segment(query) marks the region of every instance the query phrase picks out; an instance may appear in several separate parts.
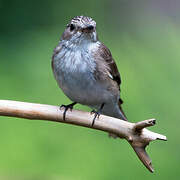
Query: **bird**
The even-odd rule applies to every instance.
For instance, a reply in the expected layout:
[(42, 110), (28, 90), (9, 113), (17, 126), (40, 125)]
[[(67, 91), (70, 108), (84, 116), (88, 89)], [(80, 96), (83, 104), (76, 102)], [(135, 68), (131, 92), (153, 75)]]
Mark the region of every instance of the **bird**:
[(96, 23), (91, 17), (83, 16), (76, 16), (70, 20), (65, 29), (56, 48), (54, 49), (52, 59), (52, 67), (53, 73), (57, 83), (64, 93), (73, 103), (66, 105), (62, 105), (59, 107), (64, 108), (63, 119), (65, 120), (66, 113), (69, 109), (72, 110), (75, 104), (79, 103), (80, 104), (88, 106), (93, 109), (90, 113), (94, 113), (94, 117), (92, 121), (92, 126), (94, 125), (95, 121), (101, 114), (117, 118), (123, 120), (127, 121), (127, 118), (122, 108), (123, 101), (120, 97), (120, 92), (121, 78), (116, 64), (109, 49), (100, 41), (99, 41), (96, 29)]

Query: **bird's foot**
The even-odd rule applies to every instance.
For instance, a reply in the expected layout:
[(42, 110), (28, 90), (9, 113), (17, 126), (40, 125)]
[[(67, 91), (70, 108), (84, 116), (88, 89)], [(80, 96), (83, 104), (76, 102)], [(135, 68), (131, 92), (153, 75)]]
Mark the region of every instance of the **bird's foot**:
[(98, 119), (101, 114), (102, 110), (104, 106), (104, 103), (103, 103), (100, 108), (96, 111), (97, 110), (93, 110), (92, 109), (91, 114), (94, 114), (93, 122), (92, 123), (92, 127), (94, 124), (97, 117)]
[(66, 112), (70, 109), (71, 112), (73, 108), (73, 106), (77, 103), (75, 102), (73, 103), (72, 103), (68, 105), (61, 105), (60, 107), (60, 111), (63, 107), (64, 108), (63, 119), (65, 122)]
[(91, 114), (94, 114), (93, 122), (92, 123), (92, 127), (94, 125), (96, 118), (100, 118), (98, 117), (102, 114), (101, 113), (98, 109), (98, 111), (93, 110), (92, 109)]

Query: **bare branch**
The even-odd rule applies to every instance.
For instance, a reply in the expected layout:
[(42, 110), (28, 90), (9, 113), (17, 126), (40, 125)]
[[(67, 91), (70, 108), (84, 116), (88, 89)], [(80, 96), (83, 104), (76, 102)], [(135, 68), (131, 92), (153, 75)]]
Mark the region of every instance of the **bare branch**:
[(63, 121), (63, 111), (57, 106), (39, 104), (22, 102), (5, 100), (0, 100), (0, 116), (7, 116), (23, 118), (34, 120), (45, 120), (59, 122), (72, 124), (86, 127), (108, 132), (112, 134), (116, 134), (118, 137), (126, 139), (130, 144), (133, 148), (139, 158), (149, 171), (153, 173), (153, 169), (151, 161), (148, 155), (145, 150), (146, 146), (153, 140), (167, 140), (166, 136), (160, 135), (162, 134), (155, 133), (144, 128), (146, 127), (155, 125), (155, 119), (151, 119), (135, 123), (132, 123), (114, 118), (102, 115), (98, 118), (92, 128), (93, 117), (89, 112), (77, 111), (79, 110), (68, 111), (66, 115), (66, 121)]
[(150, 120), (146, 120), (139, 122), (136, 123), (134, 128), (135, 128), (136, 131), (139, 131), (146, 127), (154, 126), (156, 122), (156, 120), (154, 119), (148, 119)]

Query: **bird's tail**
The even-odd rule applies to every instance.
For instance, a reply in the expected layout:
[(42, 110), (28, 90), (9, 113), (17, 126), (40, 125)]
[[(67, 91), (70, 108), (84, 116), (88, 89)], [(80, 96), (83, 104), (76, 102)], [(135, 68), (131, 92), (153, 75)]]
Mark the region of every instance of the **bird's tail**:
[(123, 110), (121, 104), (122, 106), (123, 102), (121, 98), (120, 97), (118, 104), (121, 114), (121, 118), (120, 119), (127, 121), (128, 121), (126, 116)]
[[(122, 120), (128, 121), (126, 116), (123, 110), (121, 105), (123, 104), (122, 98), (121, 100), (120, 98), (118, 104), (120, 112), (119, 113), (119, 117), (118, 118)], [(109, 137), (117, 138), (118, 136), (116, 134), (110, 133), (109, 132)]]

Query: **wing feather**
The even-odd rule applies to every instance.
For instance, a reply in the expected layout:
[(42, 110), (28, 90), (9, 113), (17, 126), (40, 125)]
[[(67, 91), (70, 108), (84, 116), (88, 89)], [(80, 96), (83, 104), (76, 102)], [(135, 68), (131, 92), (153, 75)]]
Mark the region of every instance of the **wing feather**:
[[(99, 59), (103, 62), (98, 62), (102, 65), (104, 62), (107, 71), (109, 72), (107, 73), (110, 78), (116, 83), (119, 89), (120, 92), (121, 79), (120, 74), (118, 70), (117, 66), (114, 59), (113, 58), (110, 51), (105, 45), (101, 43), (98, 50), (97, 55), (98, 53), (100, 57)], [(127, 119), (124, 112), (123, 111), (121, 106), (123, 103), (122, 99), (120, 97), (119, 100), (118, 104), (120, 109), (124, 116), (123, 119), (126, 120), (127, 120)]]
[(115, 80), (118, 85), (120, 89), (121, 80), (120, 75), (120, 74), (118, 70), (117, 66), (113, 58), (109, 49), (103, 44), (102, 43), (99, 47), (99, 51), (100, 55), (105, 61), (106, 65), (107, 64), (109, 71), (109, 72), (113, 78), (114, 82)]

